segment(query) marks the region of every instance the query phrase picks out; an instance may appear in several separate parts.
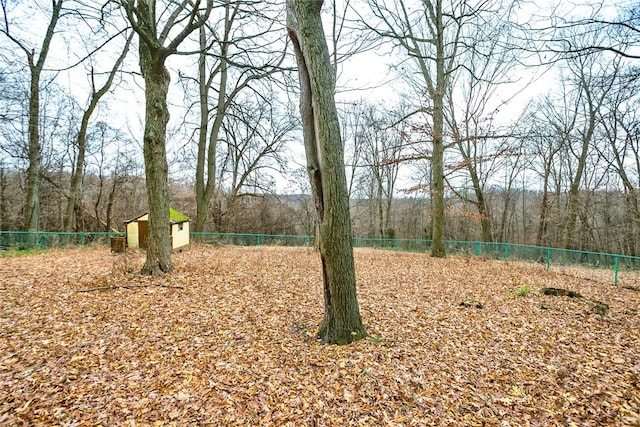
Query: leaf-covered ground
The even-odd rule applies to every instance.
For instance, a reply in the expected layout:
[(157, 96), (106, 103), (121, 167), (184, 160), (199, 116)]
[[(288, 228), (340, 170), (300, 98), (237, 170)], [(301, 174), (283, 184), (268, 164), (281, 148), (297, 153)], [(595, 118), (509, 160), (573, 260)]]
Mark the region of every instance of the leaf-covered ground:
[[(433, 259), (427, 255), (356, 249), (356, 262), (360, 304), (364, 322), (372, 337), (346, 347), (318, 345), (314, 336), (323, 311), (318, 254), (305, 248), (251, 248), (197, 246), (173, 256), (177, 271), (161, 279), (137, 276), (145, 255), (136, 252), (113, 256), (106, 248), (87, 248), (0, 259), (0, 425), (295, 425), (424, 425), (573, 426), (640, 425), (640, 291), (545, 271), (541, 265), (497, 262), (463, 258)], [(583, 299), (539, 295), (540, 287), (557, 287), (581, 292)], [(602, 314), (595, 302), (607, 303), (609, 310)]]

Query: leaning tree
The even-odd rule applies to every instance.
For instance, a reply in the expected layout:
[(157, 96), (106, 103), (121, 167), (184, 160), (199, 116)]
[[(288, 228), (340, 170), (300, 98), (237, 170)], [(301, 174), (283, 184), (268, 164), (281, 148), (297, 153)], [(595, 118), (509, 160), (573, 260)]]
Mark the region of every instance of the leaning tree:
[(320, 249), (323, 276), (325, 309), (324, 318), (319, 329), (319, 337), (323, 343), (346, 344), (367, 336), (362, 323), (357, 300), (349, 203), (344, 166), (344, 155), (334, 94), (334, 76), (321, 19), (322, 0), (287, 0), (287, 27), (297, 58), (300, 86), (300, 108), (308, 170), (319, 223)]

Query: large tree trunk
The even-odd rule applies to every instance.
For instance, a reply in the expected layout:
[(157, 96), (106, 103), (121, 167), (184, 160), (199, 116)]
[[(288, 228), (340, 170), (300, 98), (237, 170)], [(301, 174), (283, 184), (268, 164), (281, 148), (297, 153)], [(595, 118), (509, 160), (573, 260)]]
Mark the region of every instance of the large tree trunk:
[[(431, 256), (436, 257), (445, 257), (446, 253), (445, 249), (444, 234), (444, 173), (443, 160), (444, 156), (442, 138), (442, 134), (433, 137), (432, 169), (431, 198), (432, 202), (432, 239)], [(436, 129), (438, 128), (437, 123), (437, 113), (434, 107), (434, 121)], [(443, 126), (439, 126), (441, 132)], [(434, 132), (438, 135), (438, 130)]]
[(429, 93), (433, 103), (433, 121), (434, 125), (432, 139), (433, 146), (432, 159), (432, 182), (431, 187), (432, 209), (432, 238), (431, 257), (445, 257), (444, 224), (445, 215), (444, 210), (444, 101), (446, 85), (446, 78), (444, 30), (441, 1), (437, 1), (436, 5), (435, 30), (436, 37), (435, 41), (436, 49), (436, 81), (435, 90), (431, 87)]
[(170, 77), (168, 72), (164, 65), (164, 58), (158, 52), (154, 56), (144, 41), (140, 39), (140, 65), (145, 84), (145, 95), (146, 103), (144, 139), (143, 144), (149, 216), (147, 256), (141, 274), (158, 275), (172, 271), (169, 212), (168, 166), (166, 154), (166, 130), (169, 117), (169, 113), (166, 101), (169, 87)]
[(24, 228), (28, 231), (37, 231), (39, 227), (40, 207), (40, 184), (41, 162), (41, 147), (39, 131), (40, 111), (40, 94), (39, 89), (40, 69), (33, 66), (31, 68), (31, 78), (29, 108), (29, 121), (28, 125), (29, 141), (28, 150), (29, 166), (27, 172), (27, 192), (25, 212), (25, 221)]
[(345, 172), (343, 148), (333, 90), (334, 86), (333, 73), (320, 15), (322, 0), (287, 0), (287, 19), (288, 29), (297, 57), (301, 90), (300, 107), (308, 168), (320, 229), (320, 251), (323, 276), (325, 312), (319, 331), (319, 337), (323, 343), (346, 344), (367, 336), (362, 323), (357, 300), (350, 214)]
[[(137, 2), (129, 1), (121, 3), (134, 30), (139, 36), (139, 51), (141, 72), (145, 82), (145, 98), (146, 104), (143, 148), (145, 163), (145, 171), (149, 213), (147, 259), (141, 271), (142, 274), (159, 275), (172, 271), (169, 209), (168, 168), (166, 153), (166, 131), (169, 115), (167, 100), (170, 77), (165, 65), (167, 57), (177, 52), (180, 44), (194, 31), (206, 23), (213, 7), (213, 0), (207, 0), (205, 10), (200, 8), (200, 1), (192, 2), (169, 2), (159, 16), (165, 15), (166, 21), (160, 30), (156, 21), (156, 2), (152, 0), (137, 0)], [(169, 34), (174, 34), (173, 38), (169, 39)]]

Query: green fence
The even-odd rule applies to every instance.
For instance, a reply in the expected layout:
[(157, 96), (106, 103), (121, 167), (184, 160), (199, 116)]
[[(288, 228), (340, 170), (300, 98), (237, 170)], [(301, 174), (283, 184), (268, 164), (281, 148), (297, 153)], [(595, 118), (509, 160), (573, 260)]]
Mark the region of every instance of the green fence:
[[(481, 257), (506, 261), (522, 261), (538, 263), (548, 271), (553, 270), (591, 279), (612, 281), (614, 285), (618, 285), (621, 273), (625, 275), (625, 281), (635, 285), (640, 285), (640, 257), (535, 246), (507, 243), (456, 241), (446, 241), (445, 245), (447, 254)], [(191, 241), (216, 245), (225, 244), (248, 246), (313, 246), (314, 236), (273, 235), (229, 233), (191, 233)], [(429, 252), (431, 247), (432, 240), (410, 239), (392, 239), (354, 238), (354, 247), (364, 247), (405, 252)]]
[[(614, 285), (618, 285), (622, 274), (626, 285), (640, 286), (640, 257), (572, 250), (506, 243), (455, 241), (446, 241), (445, 246), (448, 254), (480, 257), (506, 261), (514, 260), (540, 263), (546, 270), (565, 271), (573, 275), (607, 281), (612, 280)], [(90, 232), (36, 232), (0, 231), (0, 250), (16, 249), (62, 247), (76, 245), (85, 245), (94, 243), (107, 245), (111, 236), (122, 236), (124, 233)], [(191, 242), (217, 245), (262, 246), (313, 246), (314, 236), (225, 233), (199, 233), (191, 232)], [(363, 247), (406, 252), (429, 252), (431, 247), (431, 240), (409, 239), (390, 239), (354, 238), (354, 247)]]
[(19, 250), (35, 248), (50, 248), (94, 244), (108, 244), (111, 236), (121, 236), (125, 233), (105, 232), (35, 232), (13, 231), (0, 231), (0, 250), (15, 249)]
[(313, 246), (314, 236), (288, 235), (245, 234), (237, 233), (215, 233), (204, 232), (200, 233), (192, 232), (190, 234), (191, 243), (203, 243), (217, 245), (259, 246)]

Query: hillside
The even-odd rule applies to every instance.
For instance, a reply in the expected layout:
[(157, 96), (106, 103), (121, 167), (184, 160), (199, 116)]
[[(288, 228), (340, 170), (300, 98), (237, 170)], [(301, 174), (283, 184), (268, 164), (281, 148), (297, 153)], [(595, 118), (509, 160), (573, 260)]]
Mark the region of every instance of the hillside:
[[(428, 255), (356, 249), (356, 264), (362, 317), (371, 337), (347, 347), (320, 346), (313, 337), (323, 311), (318, 254), (307, 248), (262, 247), (253, 248), (193, 246), (190, 251), (174, 254), (175, 272), (161, 279), (136, 275), (145, 258), (140, 252), (112, 255), (107, 248), (86, 248), (0, 259), (0, 425), (204, 425), (563, 425), (638, 425), (640, 421), (640, 292), (549, 271), (537, 264), (503, 263), (474, 258), (432, 259)], [(543, 286), (578, 291), (583, 298), (540, 295)]]

